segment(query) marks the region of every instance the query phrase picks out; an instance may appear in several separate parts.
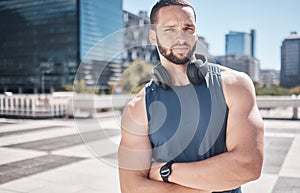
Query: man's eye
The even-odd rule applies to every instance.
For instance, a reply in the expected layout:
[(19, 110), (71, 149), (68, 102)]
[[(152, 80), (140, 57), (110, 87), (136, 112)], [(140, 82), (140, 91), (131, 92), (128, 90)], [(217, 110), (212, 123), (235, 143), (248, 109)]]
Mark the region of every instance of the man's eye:
[(194, 28), (186, 28), (186, 31), (194, 31)]
[(168, 32), (174, 31), (174, 29), (172, 28), (166, 28), (165, 31)]

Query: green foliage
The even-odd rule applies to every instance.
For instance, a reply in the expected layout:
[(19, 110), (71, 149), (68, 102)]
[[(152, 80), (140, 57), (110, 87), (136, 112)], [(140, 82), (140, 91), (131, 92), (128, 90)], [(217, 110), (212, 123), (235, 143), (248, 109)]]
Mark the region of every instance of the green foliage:
[(79, 93), (95, 93), (96, 89), (90, 88), (86, 88), (85, 82), (86, 81), (82, 79), (78, 81), (75, 81), (73, 85), (71, 84), (66, 84), (65, 86), (65, 90), (67, 91)]
[(279, 87), (281, 86), (275, 85), (269, 86), (265, 85), (261, 87), (260, 88), (258, 84), (254, 84), (255, 86), (256, 94), (259, 95), (268, 95), (275, 96), (286, 95), (290, 95), (294, 94), (296, 95), (300, 95), (300, 86), (298, 86), (288, 89), (290, 88)]
[(277, 85), (268, 86), (264, 85), (263, 87), (259, 87), (258, 85), (255, 85), (256, 93), (258, 95), (269, 95), (273, 96), (288, 95), (290, 94), (289, 89), (281, 87)]
[(63, 87), (65, 87), (65, 91), (71, 91), (69, 92), (73, 91), (73, 85), (71, 84), (67, 84)]
[(151, 72), (153, 68), (153, 64), (145, 62), (145, 61), (144, 61), (139, 60), (132, 62), (129, 67), (125, 70), (120, 80), (115, 86), (119, 86), (123, 88), (122, 93), (125, 94), (135, 94), (139, 92), (151, 78)]
[(300, 86), (297, 86), (292, 88), (289, 90), (290, 95), (291, 94), (300, 95)]

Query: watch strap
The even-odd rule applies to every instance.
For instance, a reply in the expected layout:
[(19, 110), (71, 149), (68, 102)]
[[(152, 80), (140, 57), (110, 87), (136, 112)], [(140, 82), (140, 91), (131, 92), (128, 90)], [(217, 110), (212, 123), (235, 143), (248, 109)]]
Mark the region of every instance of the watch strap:
[(168, 177), (171, 175), (172, 171), (171, 167), (174, 162), (173, 160), (172, 160), (168, 162), (160, 168), (160, 172), (161, 178), (162, 178), (164, 182), (169, 182)]

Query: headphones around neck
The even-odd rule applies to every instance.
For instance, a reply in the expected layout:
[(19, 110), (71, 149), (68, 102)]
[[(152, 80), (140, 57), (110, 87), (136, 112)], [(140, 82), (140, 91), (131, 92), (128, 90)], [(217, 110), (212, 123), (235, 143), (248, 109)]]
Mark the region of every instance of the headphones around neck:
[[(204, 55), (201, 59), (197, 60), (194, 61), (188, 64), (187, 69), (187, 74), (189, 81), (193, 84), (201, 84), (205, 78), (206, 75), (208, 71), (207, 59), (206, 59)], [(153, 68), (152, 75), (153, 80), (156, 85), (166, 90), (171, 86), (173, 85), (170, 77), (166, 69), (163, 65), (159, 64)]]

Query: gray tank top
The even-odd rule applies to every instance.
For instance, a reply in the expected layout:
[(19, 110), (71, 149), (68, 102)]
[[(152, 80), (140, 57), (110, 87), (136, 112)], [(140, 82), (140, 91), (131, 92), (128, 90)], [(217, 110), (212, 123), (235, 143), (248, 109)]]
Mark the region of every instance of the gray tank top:
[[(149, 82), (146, 86), (146, 106), (148, 121), (149, 137), (153, 150), (152, 155), (153, 161), (164, 162), (172, 160), (176, 162), (187, 162), (200, 161), (227, 151), (226, 144), (226, 129), (228, 110), (223, 93), (220, 66), (208, 63), (208, 72), (204, 82), (199, 85), (191, 84), (184, 86), (172, 86), (167, 90), (157, 86), (153, 81)], [(241, 193), (240, 187), (237, 190), (225, 191), (229, 193)]]

